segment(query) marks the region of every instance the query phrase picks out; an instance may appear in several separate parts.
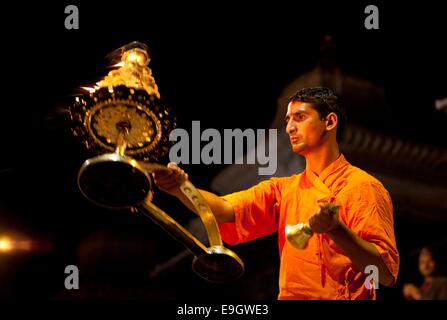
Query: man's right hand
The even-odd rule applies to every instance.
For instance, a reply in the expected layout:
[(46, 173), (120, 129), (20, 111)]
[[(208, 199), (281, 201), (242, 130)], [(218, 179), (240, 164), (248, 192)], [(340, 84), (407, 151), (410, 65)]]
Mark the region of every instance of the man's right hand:
[[(192, 211), (198, 214), (196, 209), (187, 196), (184, 195), (180, 189), (180, 185), (188, 179), (188, 175), (183, 170), (178, 167), (176, 163), (171, 162), (166, 166), (170, 171), (165, 170), (157, 171), (153, 173), (154, 180), (159, 189), (178, 198), (180, 201)], [(205, 199), (209, 205), (218, 222), (234, 222), (235, 218), (234, 208), (231, 203), (212, 193), (202, 190), (198, 190)]]
[(177, 196), (181, 195), (180, 185), (185, 181), (188, 180), (188, 176), (175, 162), (170, 162), (167, 166), (170, 171), (157, 171), (153, 173), (154, 181), (157, 186), (160, 190), (172, 195)]

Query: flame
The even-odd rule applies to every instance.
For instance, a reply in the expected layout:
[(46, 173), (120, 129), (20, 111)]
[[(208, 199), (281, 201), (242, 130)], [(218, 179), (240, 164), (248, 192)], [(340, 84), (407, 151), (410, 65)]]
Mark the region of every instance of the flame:
[(125, 65), (124, 61), (122, 61), (112, 66), (113, 67), (123, 67)]
[(83, 89), (89, 92), (89, 93), (93, 93), (97, 90), (95, 88), (87, 87), (80, 87)]

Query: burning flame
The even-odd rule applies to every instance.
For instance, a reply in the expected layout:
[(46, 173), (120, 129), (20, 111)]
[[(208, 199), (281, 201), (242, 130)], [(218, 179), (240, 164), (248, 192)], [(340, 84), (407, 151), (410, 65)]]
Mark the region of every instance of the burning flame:
[(112, 66), (113, 67), (123, 67), (125, 65), (124, 61), (122, 61)]
[(138, 48), (134, 48), (125, 52), (122, 56), (120, 62), (112, 66), (118, 68), (118, 69), (110, 71), (103, 79), (92, 86), (85, 87), (81, 87), (82, 89), (87, 91), (91, 94), (95, 93), (98, 90), (103, 87), (109, 87), (109, 91), (112, 92), (110, 88), (119, 85), (123, 85), (132, 88), (142, 89), (146, 90), (149, 95), (154, 95), (160, 99), (158, 88), (152, 75), (151, 69), (147, 66), (150, 60), (148, 53), (144, 50)]
[(83, 89), (89, 92), (89, 93), (93, 93), (97, 90), (95, 88), (89, 87), (80, 87)]

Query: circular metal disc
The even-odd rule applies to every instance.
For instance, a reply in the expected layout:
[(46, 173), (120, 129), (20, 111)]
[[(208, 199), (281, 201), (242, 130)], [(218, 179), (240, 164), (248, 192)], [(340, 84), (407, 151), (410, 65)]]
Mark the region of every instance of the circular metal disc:
[(124, 122), (129, 124), (129, 130), (126, 136), (126, 155), (145, 161), (156, 161), (169, 152), (172, 143), (169, 139), (169, 135), (176, 125), (176, 120), (170, 109), (164, 105), (160, 99), (153, 95), (149, 95), (145, 90), (130, 88), (122, 85), (109, 88), (101, 88), (92, 93), (76, 97), (74, 102), (69, 109), (72, 122), (72, 132), (87, 148), (98, 153), (114, 152), (116, 148), (118, 133), (118, 125)]

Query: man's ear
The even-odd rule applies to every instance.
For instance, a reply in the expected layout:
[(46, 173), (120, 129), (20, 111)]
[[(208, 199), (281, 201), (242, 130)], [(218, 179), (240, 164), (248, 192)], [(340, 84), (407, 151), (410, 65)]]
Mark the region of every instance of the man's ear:
[(326, 117), (326, 126), (327, 130), (331, 130), (335, 128), (337, 126), (338, 122), (338, 118), (336, 114), (337, 113), (331, 112)]

